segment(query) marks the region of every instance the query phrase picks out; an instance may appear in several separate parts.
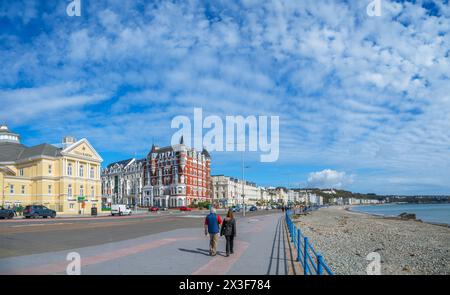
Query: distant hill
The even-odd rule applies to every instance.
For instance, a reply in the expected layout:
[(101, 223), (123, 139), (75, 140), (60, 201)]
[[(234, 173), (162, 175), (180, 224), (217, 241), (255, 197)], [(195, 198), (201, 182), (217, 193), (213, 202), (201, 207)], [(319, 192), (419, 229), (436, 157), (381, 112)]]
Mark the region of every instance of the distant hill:
[(293, 190), (300, 191), (298, 190), (311, 192), (323, 197), (324, 203), (328, 203), (330, 199), (335, 198), (339, 198), (341, 197), (345, 199), (349, 198), (366, 199), (374, 199), (382, 201), (391, 202), (424, 203), (443, 203), (450, 202), (450, 196), (444, 195), (417, 195), (413, 196), (391, 195), (378, 195), (374, 193), (357, 193), (345, 190), (332, 188), (332, 189), (306, 188), (299, 188)]

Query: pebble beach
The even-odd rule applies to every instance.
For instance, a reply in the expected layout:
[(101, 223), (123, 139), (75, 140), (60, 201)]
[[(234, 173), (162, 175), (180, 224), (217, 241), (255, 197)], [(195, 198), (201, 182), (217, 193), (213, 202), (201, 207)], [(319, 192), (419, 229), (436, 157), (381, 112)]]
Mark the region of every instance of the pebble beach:
[(425, 223), (413, 220), (403, 220), (348, 211), (348, 206), (335, 206), (318, 210), (302, 215), (293, 215), (294, 221), (311, 241), (315, 249), (322, 254), (326, 262), (335, 274), (345, 275), (349, 274), (356, 275), (365, 275), (367, 267), (370, 261), (366, 260), (366, 256), (373, 251), (381, 255), (381, 274), (392, 275), (430, 275), (437, 274), (446, 275), (450, 274), (450, 227)]

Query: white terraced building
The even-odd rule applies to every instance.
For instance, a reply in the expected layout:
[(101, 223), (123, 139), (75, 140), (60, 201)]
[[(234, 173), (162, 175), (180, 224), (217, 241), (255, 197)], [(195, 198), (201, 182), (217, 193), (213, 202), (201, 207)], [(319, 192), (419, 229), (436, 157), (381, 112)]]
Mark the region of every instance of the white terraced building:
[[(212, 194), (214, 201), (223, 207), (228, 207), (240, 204), (242, 204), (244, 200), (246, 205), (256, 205), (256, 203), (264, 198), (270, 199), (267, 192), (264, 188), (257, 186), (254, 182), (243, 181), (240, 179), (228, 176), (222, 175), (214, 175), (211, 177), (212, 181)], [(244, 198), (242, 196), (244, 193)]]
[(149, 198), (143, 198), (143, 184), (145, 159), (138, 160), (134, 158), (129, 159), (109, 164), (106, 168), (102, 170), (102, 195), (103, 197), (102, 202), (104, 205), (121, 204), (145, 206), (149, 206), (150, 202)]

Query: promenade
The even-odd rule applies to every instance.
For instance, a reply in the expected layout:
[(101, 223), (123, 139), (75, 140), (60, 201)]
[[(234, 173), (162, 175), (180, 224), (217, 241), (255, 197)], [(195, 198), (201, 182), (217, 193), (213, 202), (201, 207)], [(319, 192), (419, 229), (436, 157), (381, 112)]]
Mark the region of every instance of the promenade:
[[(81, 257), (81, 274), (168, 274), (191, 275), (204, 274), (223, 275), (227, 274), (236, 275), (281, 275), (301, 273), (295, 260), (295, 255), (288, 241), (283, 214), (276, 212), (266, 212), (250, 213), (245, 217), (237, 217), (238, 227), (235, 242), (235, 253), (229, 257), (224, 257), (225, 239), (220, 237), (217, 256), (211, 257), (208, 253), (209, 238), (204, 236), (203, 225), (204, 214), (187, 212), (176, 216), (137, 217), (117, 217), (114, 222), (103, 220), (93, 227), (93, 221), (86, 220), (64, 225), (67, 221), (56, 220), (47, 224), (43, 221), (34, 224), (44, 224), (44, 226), (35, 225), (31, 222), (15, 229), (24, 231), (22, 234), (24, 239), (40, 233), (50, 235), (55, 238), (64, 231), (57, 226), (65, 228), (64, 232), (68, 231), (81, 238), (84, 234), (90, 236), (101, 233), (102, 239), (95, 240), (95, 245), (72, 248), (56, 251), (48, 251), (27, 255), (13, 255), (0, 259), (0, 274), (65, 274), (68, 263), (66, 259), (68, 252), (78, 252)], [(113, 240), (118, 228), (126, 229), (133, 226), (141, 231), (138, 237)], [(6, 230), (0, 234), (2, 240), (7, 241), (6, 238), (20, 238), (20, 234), (10, 228), (24, 223), (19, 220), (4, 226)], [(162, 222), (176, 225), (175, 228), (166, 228), (150, 234)], [(13, 253), (12, 249), (3, 249), (9, 245), (3, 242), (0, 249)], [(110, 240), (106, 233), (111, 228)], [(73, 244), (67, 236), (68, 245)], [(149, 234), (142, 234), (147, 230)]]

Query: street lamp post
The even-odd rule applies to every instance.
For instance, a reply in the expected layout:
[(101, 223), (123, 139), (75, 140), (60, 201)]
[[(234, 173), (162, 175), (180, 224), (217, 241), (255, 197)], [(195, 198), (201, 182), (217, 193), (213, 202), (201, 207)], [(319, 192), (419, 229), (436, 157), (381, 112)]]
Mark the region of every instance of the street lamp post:
[(3, 174), (2, 181), (2, 207), (4, 207), (5, 199), (5, 191), (4, 180), (4, 176)]
[(135, 213), (137, 213), (138, 209), (138, 191), (139, 187), (136, 179), (135, 181)]
[(244, 218), (245, 216), (246, 209), (245, 206), (245, 172), (244, 174), (245, 168), (250, 168), (250, 166), (245, 166), (244, 163), (244, 150), (242, 153), (241, 159), (242, 157), (242, 196), (243, 214)]
[(242, 161), (242, 194), (243, 212), (243, 216), (245, 217), (246, 208), (245, 207), (245, 188), (244, 183), (245, 185), (244, 169), (245, 169), (244, 164), (244, 152), (242, 152), (242, 157), (241, 155)]
[[(244, 156), (245, 148), (245, 144), (244, 142), (244, 147), (241, 154), (242, 170), (242, 202), (243, 212), (243, 216), (245, 216), (245, 210), (246, 212), (245, 205), (245, 178), (244, 169), (250, 167), (245, 167), (244, 164)], [(227, 144), (234, 144), (234, 142), (227, 142)]]

